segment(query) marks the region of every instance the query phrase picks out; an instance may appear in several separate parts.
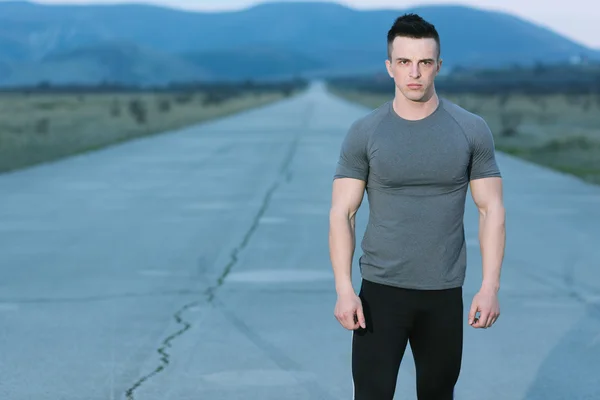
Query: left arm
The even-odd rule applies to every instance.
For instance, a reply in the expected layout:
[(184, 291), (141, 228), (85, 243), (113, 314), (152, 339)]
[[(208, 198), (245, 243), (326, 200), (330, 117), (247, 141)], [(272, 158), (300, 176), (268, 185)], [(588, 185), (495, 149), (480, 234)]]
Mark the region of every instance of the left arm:
[[(479, 238), (482, 261), (483, 276), (481, 288), (473, 300), (469, 314), (469, 324), (476, 328), (489, 328), (495, 323), (500, 314), (497, 294), (500, 288), (500, 276), (505, 247), (505, 211), (503, 201), (502, 177), (496, 161), (493, 135), (484, 120), (480, 118), (476, 120), (471, 134), (472, 142), (472, 158), (469, 178), (472, 197), (479, 212)], [(481, 315), (476, 318), (477, 311)]]
[(471, 181), (471, 191), (473, 199), (479, 211), (479, 239), (482, 258), (483, 278), (481, 290), (488, 292), (498, 293), (500, 286), (500, 282), (501, 268), (504, 256), (506, 236), (505, 225), (505, 211), (503, 203), (502, 184), (502, 179), (498, 177), (491, 177)]
[[(489, 328), (495, 323), (500, 314), (500, 309), (497, 295), (500, 287), (500, 276), (505, 247), (505, 211), (502, 196), (502, 179), (498, 177), (488, 177), (471, 181), (471, 191), (473, 199), (479, 211), (479, 238), (482, 261), (483, 276), (481, 288), (473, 300), (469, 314), (469, 324), (476, 328)], [(480, 312), (480, 317), (476, 318), (476, 312)]]

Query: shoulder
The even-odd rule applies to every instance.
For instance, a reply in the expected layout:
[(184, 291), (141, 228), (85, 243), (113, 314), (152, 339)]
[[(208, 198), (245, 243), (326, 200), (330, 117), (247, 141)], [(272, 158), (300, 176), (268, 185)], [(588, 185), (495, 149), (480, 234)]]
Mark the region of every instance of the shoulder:
[(441, 98), (442, 104), (445, 111), (449, 114), (451, 118), (455, 120), (457, 124), (461, 126), (462, 128), (470, 131), (480, 129), (487, 125), (484, 119), (479, 115), (469, 111), (455, 103), (445, 98)]
[(385, 118), (385, 117), (389, 115), (389, 108), (392, 101), (388, 101), (353, 122), (349, 130), (362, 136), (367, 137), (371, 135)]
[(479, 115), (469, 111), (455, 103), (445, 98), (441, 98), (442, 106), (449, 116), (462, 130), (467, 138), (470, 142), (477, 141), (491, 137), (491, 131), (486, 121)]

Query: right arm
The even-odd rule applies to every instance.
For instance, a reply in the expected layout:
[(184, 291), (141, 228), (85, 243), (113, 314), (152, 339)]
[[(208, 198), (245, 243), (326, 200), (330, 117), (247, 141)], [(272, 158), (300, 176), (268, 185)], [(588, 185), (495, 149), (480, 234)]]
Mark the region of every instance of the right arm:
[(356, 329), (360, 326), (364, 328), (365, 324), (364, 316), (360, 299), (356, 294), (352, 284), (352, 261), (356, 245), (355, 224), (355, 217), (363, 199), (366, 184), (363, 180), (351, 178), (340, 178), (333, 180), (332, 203), (329, 220), (330, 221), (329, 238), (330, 257), (333, 269), (337, 299), (334, 315), (343, 327), (350, 330)]
[(358, 329), (359, 326), (365, 329), (365, 321), (361, 301), (355, 292), (352, 283), (352, 261), (355, 249), (355, 217), (363, 198), (369, 175), (369, 165), (367, 132), (360, 122), (355, 122), (350, 128), (342, 144), (333, 184), (330, 217), (329, 243), (331, 263), (333, 268), (337, 298), (334, 314), (342, 326), (350, 330)]
[(334, 274), (336, 291), (339, 296), (349, 292), (355, 293), (352, 286), (351, 273), (352, 259), (354, 254), (356, 242), (355, 235), (355, 216), (362, 202), (365, 188), (365, 182), (357, 179), (347, 178), (340, 178), (333, 181), (332, 200), (329, 219), (330, 225), (329, 238), (330, 256)]

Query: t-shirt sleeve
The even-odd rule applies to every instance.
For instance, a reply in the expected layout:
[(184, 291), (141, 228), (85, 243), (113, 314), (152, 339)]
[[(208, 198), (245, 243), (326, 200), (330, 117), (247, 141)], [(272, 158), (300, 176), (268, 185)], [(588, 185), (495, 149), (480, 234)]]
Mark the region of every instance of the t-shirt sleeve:
[(471, 180), (489, 177), (501, 177), (501, 173), (495, 155), (495, 146), (492, 133), (487, 123), (481, 117), (476, 122), (473, 132), (471, 132), (472, 148), (471, 162), (469, 170), (469, 179)]
[(366, 133), (359, 123), (355, 122), (348, 131), (342, 143), (336, 168), (334, 179), (347, 177), (366, 181), (369, 173), (369, 159), (367, 149), (367, 137)]

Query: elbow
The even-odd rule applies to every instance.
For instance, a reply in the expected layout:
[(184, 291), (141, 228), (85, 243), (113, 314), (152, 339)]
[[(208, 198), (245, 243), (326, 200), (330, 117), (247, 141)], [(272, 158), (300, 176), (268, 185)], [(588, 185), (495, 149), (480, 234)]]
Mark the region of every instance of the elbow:
[(354, 228), (355, 224), (355, 217), (356, 213), (351, 210), (338, 208), (333, 208), (330, 210), (329, 221), (330, 229), (337, 229), (343, 227), (347, 227)]
[(345, 207), (331, 207), (329, 214), (329, 215), (330, 220), (337, 220), (341, 219), (350, 220), (354, 218), (356, 213), (356, 211)]

